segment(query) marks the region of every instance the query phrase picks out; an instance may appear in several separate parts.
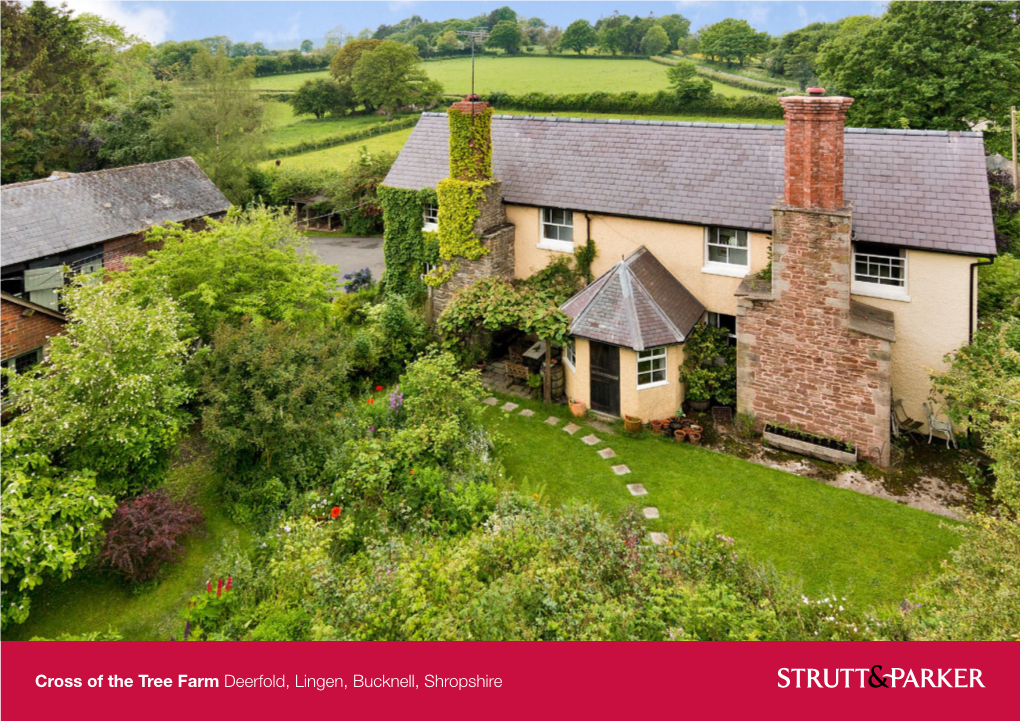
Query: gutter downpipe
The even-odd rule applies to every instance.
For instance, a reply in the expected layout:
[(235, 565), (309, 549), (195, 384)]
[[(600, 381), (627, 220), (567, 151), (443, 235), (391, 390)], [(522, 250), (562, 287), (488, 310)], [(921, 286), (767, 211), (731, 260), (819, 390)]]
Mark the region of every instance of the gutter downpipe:
[(975, 280), (975, 268), (983, 266), (989, 266), (994, 264), (994, 260), (986, 260), (970, 264), (970, 281), (968, 325), (969, 329), (968, 338), (968, 344), (972, 343), (974, 334), (975, 294), (976, 289)]

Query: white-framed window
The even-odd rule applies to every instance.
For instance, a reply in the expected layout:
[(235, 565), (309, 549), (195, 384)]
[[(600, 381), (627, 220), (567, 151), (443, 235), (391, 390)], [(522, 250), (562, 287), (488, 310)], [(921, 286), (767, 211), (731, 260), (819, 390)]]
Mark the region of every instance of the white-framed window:
[(434, 231), (438, 230), (438, 218), (439, 210), (438, 205), (428, 203), (424, 205), (423, 212), (423, 231)]
[[(40, 363), (44, 360), (44, 349), (41, 347), (35, 349), (10, 358), (2, 360), (2, 367), (16, 374), (24, 373)], [(7, 376), (2, 377), (2, 387), (0, 390), (5, 397), (7, 392)]]
[(705, 265), (703, 269), (706, 272), (743, 277), (749, 270), (749, 236), (747, 231), (731, 228), (707, 227), (705, 237)]
[(856, 242), (853, 247), (853, 271), (852, 292), (856, 294), (904, 300), (909, 300), (907, 293), (907, 250), (874, 243)]
[(728, 331), (729, 337), (729, 342), (731, 346), (735, 346), (737, 338), (736, 329), (736, 317), (731, 315), (722, 314), (711, 312), (707, 312), (706, 317), (706, 323), (710, 326), (718, 328), (724, 328)]
[(667, 384), (666, 370), (667, 356), (667, 347), (653, 348), (638, 352), (638, 389), (653, 387)]
[(572, 371), (576, 370), (576, 355), (575, 344), (573, 340), (567, 340), (563, 349), (563, 356), (565, 363), (569, 366)]
[(541, 239), (538, 247), (565, 252), (573, 252), (573, 211), (551, 208), (543, 208), (541, 212)]

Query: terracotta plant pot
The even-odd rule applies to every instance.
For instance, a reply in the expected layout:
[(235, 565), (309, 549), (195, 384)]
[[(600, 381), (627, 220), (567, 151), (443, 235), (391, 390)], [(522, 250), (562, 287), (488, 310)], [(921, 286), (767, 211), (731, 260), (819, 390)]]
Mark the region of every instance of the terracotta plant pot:
[(651, 427), (653, 434), (661, 434), (663, 427), (663, 420), (651, 420)]
[(703, 434), (703, 427), (697, 424), (692, 423), (689, 427), (689, 432), (694, 432), (699, 434)]
[(585, 414), (585, 404), (582, 402), (578, 402), (571, 400), (569, 403), (569, 407), (571, 412), (573, 416), (578, 417), (583, 417)]
[(702, 435), (700, 432), (692, 431), (687, 434), (688, 441), (694, 445), (699, 445), (702, 439)]
[(677, 443), (682, 443), (686, 441), (687, 435), (685, 429), (681, 429), (674, 432), (674, 438)]
[(641, 431), (643, 426), (643, 420), (640, 418), (624, 414), (625, 430), (632, 433), (636, 433)]

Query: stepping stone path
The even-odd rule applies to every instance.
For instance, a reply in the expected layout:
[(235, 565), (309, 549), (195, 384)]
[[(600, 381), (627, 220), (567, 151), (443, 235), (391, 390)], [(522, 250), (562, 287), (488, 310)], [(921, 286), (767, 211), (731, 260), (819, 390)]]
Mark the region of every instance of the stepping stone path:
[(560, 419), (555, 417), (550, 416), (550, 417), (546, 419), (545, 423), (554, 426), (558, 425)]
[(494, 406), (498, 404), (498, 399), (494, 397), (491, 397), (484, 400), (483, 399), (483, 403), (487, 405)]
[(510, 402), (506, 402), (501, 408), (504, 412), (510, 412), (518, 408), (519, 406), (518, 404)]
[(645, 507), (642, 512), (644, 517), (647, 519), (659, 519), (659, 510), (655, 507)]
[(648, 494), (646, 490), (642, 484), (628, 484), (627, 487), (631, 494), (635, 496), (640, 496)]
[(625, 475), (631, 472), (629, 468), (623, 464), (612, 466), (612, 469), (616, 475)]
[(576, 424), (570, 423), (562, 429), (570, 435), (573, 435), (582, 428)]
[(593, 434), (590, 435), (583, 437), (582, 440), (584, 443), (590, 446), (595, 445), (603, 441)]
[(659, 532), (651, 532), (649, 535), (652, 544), (656, 545), (660, 545), (668, 542), (668, 538), (667, 534)]
[(521, 411), (520, 411), (519, 415), (525, 417), (531, 417), (534, 415), (534, 411), (529, 409), (525, 409)]
[(598, 453), (603, 459), (607, 459), (614, 458), (616, 455), (614, 450), (610, 448), (606, 448), (598, 451)]

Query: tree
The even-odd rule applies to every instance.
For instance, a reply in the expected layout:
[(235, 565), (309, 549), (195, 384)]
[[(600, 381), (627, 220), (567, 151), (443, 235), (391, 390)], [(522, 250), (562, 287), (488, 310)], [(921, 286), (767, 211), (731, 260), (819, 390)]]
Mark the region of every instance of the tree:
[(548, 54), (552, 55), (557, 53), (559, 49), (562, 36), (562, 30), (557, 26), (550, 26), (546, 31), (544, 39), (544, 44), (547, 50)]
[(47, 175), (54, 170), (69, 169), (68, 143), (77, 133), (79, 124), (93, 120), (101, 110), (101, 103), (109, 91), (104, 75), (103, 44), (92, 40), (89, 26), (72, 17), (66, 7), (54, 8), (38, 0), (27, 6), (6, 0), (0, 7), (0, 84), (2, 88), (2, 120), (0, 124), (0, 182), (6, 183), (29, 180)]
[(308, 114), (314, 115), (316, 119), (321, 119), (328, 113), (334, 116), (342, 116), (350, 103), (350, 99), (335, 80), (324, 78), (318, 78), (304, 82), (295, 92), (289, 101), (297, 115)]
[(220, 53), (229, 54), (232, 43), (229, 37), (223, 35), (219, 35), (201, 39), (198, 41), (209, 53), (214, 54)]
[[(156, 78), (162, 81), (175, 80), (186, 76), (190, 71), (193, 58), (199, 54), (208, 52), (199, 41), (186, 41), (180, 42), (168, 41), (157, 45), (150, 57), (150, 62)], [(250, 55), (250, 46), (245, 43), (239, 43), (231, 47), (232, 53), (247, 47)]]
[(418, 35), (413, 38), (410, 44), (416, 49), (420, 57), (428, 57), (431, 51), (431, 47), (426, 36), (422, 35)]
[(158, 130), (172, 142), (186, 148), (205, 172), (227, 197), (236, 202), (245, 197), (248, 187), (248, 170), (261, 159), (263, 150), (263, 105), (249, 85), (255, 68), (251, 60), (234, 67), (225, 55), (213, 55), (203, 52), (194, 57), (189, 78), (174, 89), (174, 109), (159, 123)]
[(501, 22), (509, 22), (516, 25), (518, 21), (517, 13), (507, 6), (503, 6), (489, 13), (486, 24), (488, 28), (493, 29)]
[(454, 53), (463, 47), (456, 34), (453, 30), (448, 30), (440, 36), (437, 42), (437, 49), (439, 53), (446, 54)]
[(713, 88), (711, 81), (698, 75), (696, 66), (692, 61), (684, 60), (668, 68), (666, 72), (668, 81), (673, 90), (681, 100), (691, 102), (705, 99), (711, 96)]
[[(354, 40), (343, 46), (333, 57), (330, 64), (330, 72), (332, 76), (339, 84), (343, 90), (353, 96), (353, 79), (354, 67), (364, 53), (374, 51), (384, 41), (376, 39), (369, 40)], [(365, 107), (370, 113), (376, 106), (369, 100)]]
[(1009, 106), (1020, 97), (1020, 27), (1017, 2), (971, 2), (933, 3), (891, 2), (886, 13), (878, 19), (848, 18), (842, 22), (837, 36), (823, 45), (818, 58), (820, 80), (829, 90), (855, 97), (847, 118), (853, 125), (875, 127), (901, 127), (900, 119), (905, 117), (913, 128), (967, 130), (972, 122), (991, 120), (1008, 125)]
[(680, 40), (688, 36), (690, 29), (690, 21), (679, 14), (670, 14), (659, 18), (655, 23), (665, 30), (669, 39), (670, 49), (678, 49)]
[(771, 74), (787, 78), (795, 82), (803, 89), (810, 83), (817, 81), (817, 57), (819, 50), (824, 43), (836, 36), (839, 31), (841, 21), (836, 23), (812, 23), (800, 29), (786, 33), (778, 38), (775, 45), (766, 58), (766, 65)]
[(311, 53), (314, 48), (314, 43), (310, 39), (306, 39), (301, 42), (300, 47), (300, 51), (303, 53)]
[(656, 25), (648, 30), (641, 42), (640, 48), (643, 55), (656, 56), (666, 51), (670, 47), (670, 42), (667, 33), (662, 27)]
[(4, 407), (18, 414), (9, 425), (8, 432), (23, 439), (27, 447), (46, 454), (56, 466), (75, 472), (93, 472), (101, 488), (119, 497), (161, 480), (188, 418), (181, 408), (192, 394), (184, 379), (184, 362), (188, 353), (184, 313), (165, 294), (154, 294), (142, 305), (120, 284), (96, 282), (88, 277), (78, 279), (61, 297), (69, 319), (65, 334), (50, 339), (50, 359), (39, 372), (8, 376), (10, 399)]
[(220, 323), (239, 325), (245, 317), (257, 322), (313, 319), (323, 322), (328, 317), (331, 299), (338, 291), (334, 267), (321, 263), (286, 214), (259, 207), (247, 211), (232, 209), (223, 220), (210, 219), (206, 229), (191, 230), (177, 224), (152, 228), (147, 239), (160, 244), (145, 257), (131, 260), (130, 272), (118, 276), (116, 281), (128, 284), (132, 293), (144, 303), (168, 293), (189, 315), (186, 335), (208, 340)]
[(515, 54), (519, 51), (524, 38), (523, 34), (516, 22), (506, 20), (498, 22), (490, 32), (485, 42), (486, 48), (498, 48), (503, 50), (508, 54)]
[(354, 67), (352, 86), (356, 97), (366, 102), (370, 102), (386, 112), (387, 120), (392, 120), (393, 114), (399, 108), (411, 105), (426, 107), (437, 101), (442, 96), (442, 85), (430, 78), (421, 66), (421, 60), (414, 48), (395, 41), (386, 40), (371, 52), (363, 54)]
[(731, 63), (734, 59), (742, 66), (749, 58), (762, 54), (769, 49), (771, 41), (767, 33), (760, 33), (754, 30), (747, 21), (729, 18), (701, 29), (699, 33), (699, 48), (702, 53)]
[(587, 20), (582, 19), (572, 22), (563, 34), (559, 44), (562, 47), (568, 50), (572, 50), (580, 54), (584, 53), (587, 49), (595, 45), (597, 41), (597, 37), (594, 29)]
[(92, 123), (89, 133), (99, 141), (96, 169), (107, 167), (119, 167), (136, 164), (154, 162), (187, 155), (187, 149), (174, 143), (158, 130), (159, 123), (173, 108), (172, 94), (167, 88), (154, 88), (130, 103), (116, 106), (112, 113)]

